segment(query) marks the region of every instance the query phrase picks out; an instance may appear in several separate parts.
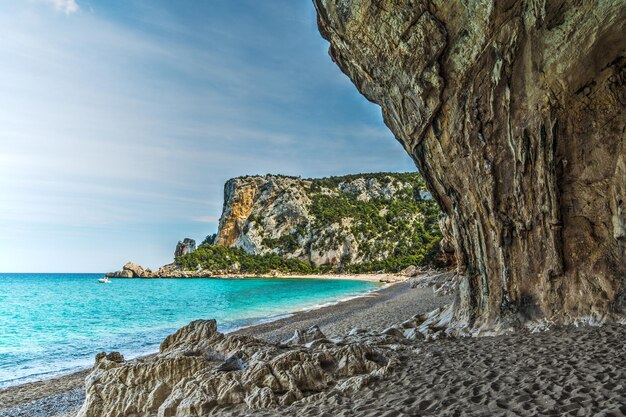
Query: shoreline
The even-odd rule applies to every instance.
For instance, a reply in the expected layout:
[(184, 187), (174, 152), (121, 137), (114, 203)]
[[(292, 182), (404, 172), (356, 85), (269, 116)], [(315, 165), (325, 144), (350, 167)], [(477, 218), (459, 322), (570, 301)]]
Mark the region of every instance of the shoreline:
[[(241, 330), (274, 322), (289, 318), (299, 313), (303, 313), (310, 312), (329, 307), (363, 297), (367, 297), (376, 292), (386, 288), (390, 285), (405, 281), (407, 277), (397, 275), (385, 274), (383, 275), (392, 277), (393, 281), (380, 281), (372, 279), (367, 279), (360, 275), (349, 275), (354, 278), (345, 278), (345, 275), (333, 274), (326, 275), (312, 275), (304, 277), (287, 275), (270, 277), (260, 276), (252, 276), (212, 277), (195, 277), (186, 279), (235, 279), (239, 278), (248, 279), (306, 279), (355, 280), (379, 284), (379, 286), (356, 295), (350, 295), (335, 301), (297, 307), (293, 310), (273, 316), (256, 318), (252, 323), (244, 325), (227, 330), (220, 330), (223, 334), (235, 333)], [(0, 411), (3, 407), (2, 398), (2, 392), (11, 388), (25, 386), (65, 377), (70, 375), (83, 373), (92, 367), (75, 367), (74, 369), (62, 371), (55, 373), (49, 373), (38, 379), (28, 380), (12, 385), (0, 386)], [(139, 352), (123, 353), (128, 360), (136, 360), (153, 356), (158, 353), (158, 343), (153, 350)], [(149, 279), (185, 279), (187, 278), (169, 277), (146, 278)], [(145, 278), (119, 278), (124, 280), (133, 279), (147, 279)]]
[[(360, 327), (368, 310), (386, 310), (388, 306), (380, 306), (398, 297), (406, 296), (407, 290), (402, 283), (407, 277), (401, 277), (402, 281), (387, 283), (371, 291), (326, 305), (291, 312), (286, 316), (278, 316), (277, 320), (263, 321), (235, 330), (231, 333), (249, 335), (272, 341), (279, 341), (291, 337), (296, 329), (304, 329), (314, 325), (320, 325), (329, 336), (348, 332), (348, 327)], [(88, 368), (67, 374), (7, 387), (0, 389), (0, 416), (11, 415), (29, 415), (16, 413), (13, 409), (32, 404), (65, 401), (69, 395), (72, 399), (68, 402), (74, 405), (79, 398), (82, 405), (84, 380), (92, 368)], [(435, 298), (430, 287), (423, 289), (411, 289), (411, 294), (424, 302), (415, 304), (416, 311), (407, 314), (406, 319), (417, 313), (431, 310), (448, 301), (446, 297)], [(387, 327), (401, 320), (396, 314), (387, 314), (387, 319), (380, 319), (380, 324)], [(140, 360), (154, 356), (157, 352), (137, 357), (129, 360)], [(325, 276), (325, 279), (346, 279), (345, 276)], [(281, 278), (303, 278), (294, 276)], [(65, 415), (56, 413), (54, 415)]]
[[(323, 415), (376, 417), (382, 415), (464, 415), (475, 417), (488, 415), (529, 417), (537, 415), (605, 415), (626, 416), (626, 395), (623, 390), (626, 379), (626, 358), (622, 341), (626, 338), (626, 325), (606, 322), (603, 326), (556, 327), (547, 332), (533, 333), (523, 329), (513, 333), (487, 337), (445, 338), (428, 341), (407, 339), (403, 343), (402, 354), (391, 372), (380, 379), (376, 378), (354, 391), (328, 389), (291, 404), (251, 410), (244, 404), (219, 407), (206, 415), (237, 416), (250, 414), (266, 417), (289, 415), (312, 417)], [(383, 287), (364, 296), (310, 311), (301, 311), (276, 321), (254, 325), (232, 332), (271, 342), (282, 342), (292, 337), (294, 331), (317, 325), (328, 339), (341, 338), (355, 328), (366, 329), (379, 333), (418, 314), (429, 312), (450, 302), (454, 296), (435, 297), (433, 288), (411, 288), (407, 282)], [(0, 417), (73, 417), (84, 402), (84, 379), (89, 370), (61, 377), (0, 390)]]
[(196, 275), (196, 273), (191, 271), (181, 271), (178, 276), (143, 276), (131, 277), (109, 276), (107, 277), (112, 280), (155, 279), (319, 279), (342, 280), (354, 280), (381, 283), (394, 283), (406, 281), (409, 277), (398, 273), (373, 273), (351, 274), (290, 274), (273, 272), (269, 274), (264, 275), (241, 273), (208, 275), (210, 274), (204, 274)]

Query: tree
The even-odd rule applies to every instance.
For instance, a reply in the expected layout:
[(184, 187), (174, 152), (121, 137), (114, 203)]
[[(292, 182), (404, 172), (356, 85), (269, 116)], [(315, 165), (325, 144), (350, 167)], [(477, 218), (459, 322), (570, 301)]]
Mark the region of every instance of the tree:
[(214, 245), (217, 238), (217, 234), (215, 233), (208, 235), (201, 244), (202, 245)]

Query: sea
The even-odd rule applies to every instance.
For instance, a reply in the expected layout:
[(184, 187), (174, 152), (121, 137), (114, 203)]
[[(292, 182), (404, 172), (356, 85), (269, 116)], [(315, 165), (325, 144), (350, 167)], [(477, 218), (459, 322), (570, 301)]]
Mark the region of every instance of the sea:
[(301, 279), (112, 279), (110, 284), (98, 283), (103, 274), (22, 274), (0, 273), (0, 388), (42, 379), (87, 368), (93, 364), (95, 355), (99, 352), (120, 351), (127, 359), (156, 352), (163, 339), (177, 329), (196, 319), (217, 319), (219, 331), (228, 332), (247, 326), (286, 317), (294, 312), (313, 309), (365, 294), (378, 288), (379, 284), (355, 280)]

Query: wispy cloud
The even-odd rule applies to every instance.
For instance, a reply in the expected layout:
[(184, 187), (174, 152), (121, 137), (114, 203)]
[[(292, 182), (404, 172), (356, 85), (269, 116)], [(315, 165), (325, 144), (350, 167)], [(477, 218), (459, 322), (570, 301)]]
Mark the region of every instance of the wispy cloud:
[[(366, 102), (327, 57), (324, 42), (316, 31), (313, 6), (305, 2), (259, 2), (255, 0), (236, 2), (173, 2), (158, 0), (147, 2), (92, 2), (93, 13), (80, 13), (76, 0), (45, 0), (61, 12), (74, 15), (68, 20), (35, 2), (0, 2), (0, 25), (2, 29), (0, 79), (0, 190), (0, 270), (43, 270), (82, 259), (76, 270), (115, 268), (129, 258), (153, 266), (171, 260), (172, 244), (184, 237), (201, 238), (215, 231), (222, 206), (224, 181), (237, 175), (275, 173), (310, 177), (376, 170), (408, 170), (414, 166), (382, 123), (378, 107)], [(45, 252), (45, 258), (32, 255)]]
[(79, 9), (79, 7), (75, 0), (48, 0), (48, 2), (52, 4), (56, 9), (63, 12), (68, 15), (77, 12)]
[(192, 219), (194, 222), (207, 223), (211, 224), (215, 224), (219, 222), (219, 217), (215, 216), (199, 216), (201, 217), (196, 217)]

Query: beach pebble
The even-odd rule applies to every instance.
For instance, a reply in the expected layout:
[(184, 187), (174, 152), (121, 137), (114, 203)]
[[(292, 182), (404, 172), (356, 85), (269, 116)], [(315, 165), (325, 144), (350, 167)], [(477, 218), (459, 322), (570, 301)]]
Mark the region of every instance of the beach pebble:
[(48, 417), (52, 416), (59, 417), (66, 417), (73, 416), (77, 413), (85, 398), (84, 390), (80, 389), (75, 389), (58, 395), (44, 397), (44, 398), (10, 408), (0, 409), (0, 417)]

